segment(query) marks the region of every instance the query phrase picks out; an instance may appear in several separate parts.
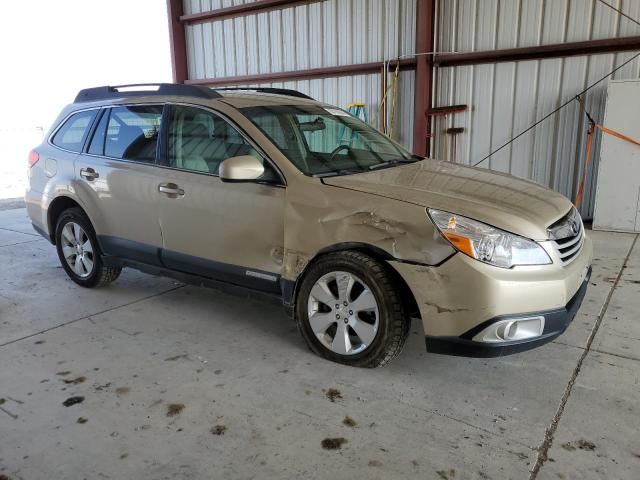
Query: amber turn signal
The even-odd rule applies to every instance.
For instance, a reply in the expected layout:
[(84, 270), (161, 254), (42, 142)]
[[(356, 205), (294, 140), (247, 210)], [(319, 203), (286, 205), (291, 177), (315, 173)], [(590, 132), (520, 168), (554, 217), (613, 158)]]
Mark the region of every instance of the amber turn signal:
[(444, 231), (444, 236), (452, 243), (455, 248), (464, 253), (470, 256), (475, 258), (474, 247), (473, 249), (472, 241), (468, 238), (448, 231)]

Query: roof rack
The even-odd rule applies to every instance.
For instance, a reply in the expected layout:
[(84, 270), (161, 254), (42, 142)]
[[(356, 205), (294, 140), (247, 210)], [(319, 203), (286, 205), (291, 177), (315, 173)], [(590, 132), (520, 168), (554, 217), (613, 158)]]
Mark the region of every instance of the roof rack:
[[(84, 89), (79, 92), (76, 97), (74, 103), (88, 102), (93, 101), (119, 98), (133, 96), (171, 95), (176, 96), (186, 96), (210, 99), (215, 98), (221, 98), (221, 95), (214, 90), (203, 86), (179, 84), (165, 83), (154, 84), (152, 83), (145, 83), (143, 84), (134, 84), (110, 86), (104, 86)], [(155, 89), (136, 88), (138, 87), (158, 87)]]
[(258, 87), (254, 88), (250, 87), (224, 87), (222, 88), (217, 88), (214, 90), (223, 91), (241, 91), (246, 90), (255, 91), (261, 93), (268, 93), (289, 96), (307, 99), (314, 100), (312, 97), (296, 90), (290, 89), (270, 87)]

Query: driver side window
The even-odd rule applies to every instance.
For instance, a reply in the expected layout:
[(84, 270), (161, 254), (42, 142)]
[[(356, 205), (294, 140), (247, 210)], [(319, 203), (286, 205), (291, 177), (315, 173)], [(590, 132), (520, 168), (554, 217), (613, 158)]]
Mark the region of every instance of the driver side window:
[(168, 166), (179, 169), (217, 175), (221, 162), (228, 158), (244, 155), (251, 155), (264, 162), (262, 157), (244, 138), (238, 131), (225, 120), (211, 112), (196, 107), (180, 106), (171, 106), (168, 130), (167, 158)]

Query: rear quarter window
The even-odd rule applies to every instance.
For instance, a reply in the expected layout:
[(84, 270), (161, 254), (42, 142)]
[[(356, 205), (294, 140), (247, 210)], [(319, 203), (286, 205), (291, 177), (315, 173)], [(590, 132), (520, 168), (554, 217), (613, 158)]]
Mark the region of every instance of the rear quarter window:
[(99, 110), (90, 110), (72, 114), (58, 130), (52, 138), (52, 143), (61, 148), (75, 152), (81, 152), (85, 141), (89, 132), (90, 127), (98, 111)]

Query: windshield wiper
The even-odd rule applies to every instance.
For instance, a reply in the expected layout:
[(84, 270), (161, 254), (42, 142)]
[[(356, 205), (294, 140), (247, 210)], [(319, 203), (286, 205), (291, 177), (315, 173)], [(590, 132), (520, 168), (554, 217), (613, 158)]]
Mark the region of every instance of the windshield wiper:
[(380, 168), (395, 166), (401, 164), (415, 163), (416, 162), (422, 160), (422, 158), (417, 158), (414, 157), (410, 158), (401, 158), (389, 160), (378, 164), (375, 164), (369, 167), (370, 170), (374, 170)]
[(343, 169), (338, 169), (329, 171), (317, 173), (312, 175), (313, 177), (320, 178), (336, 176), (356, 174), (365, 172), (366, 170)]
[(320, 178), (336, 176), (356, 174), (381, 168), (396, 166), (402, 164), (414, 163), (423, 160), (424, 158), (416, 156), (412, 156), (411, 158), (397, 158), (369, 166), (365, 169), (360, 170), (351, 168), (340, 169), (336, 169), (324, 172), (320, 172), (312, 175), (313, 177)]

